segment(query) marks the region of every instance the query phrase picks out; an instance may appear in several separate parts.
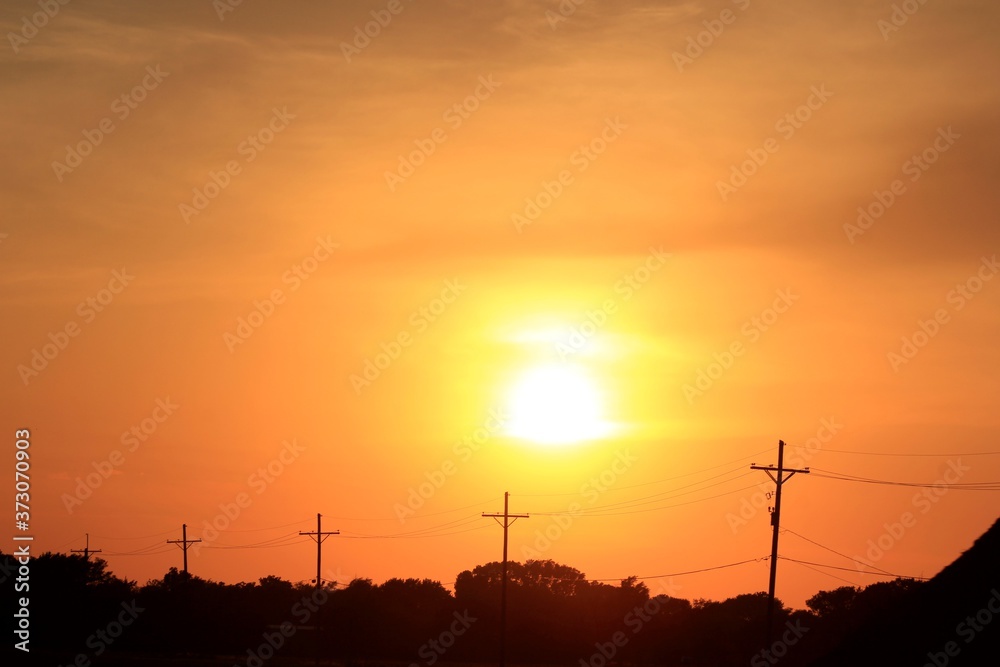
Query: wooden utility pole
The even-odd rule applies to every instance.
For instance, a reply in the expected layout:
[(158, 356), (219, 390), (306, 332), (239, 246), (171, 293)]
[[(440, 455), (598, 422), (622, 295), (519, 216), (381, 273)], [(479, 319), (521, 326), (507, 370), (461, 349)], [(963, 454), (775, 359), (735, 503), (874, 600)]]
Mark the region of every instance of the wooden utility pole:
[(321, 546), (323, 541), (329, 536), (339, 534), (340, 530), (323, 532), (321, 526), (321, 514), (317, 513), (317, 530), (313, 532), (300, 531), (298, 535), (304, 535), (309, 536), (315, 540), (317, 544), (317, 570), (315, 583), (317, 590), (322, 586), (321, 570), (322, 568), (321, 562), (322, 556)]
[[(322, 544), (325, 539), (332, 535), (338, 535), (340, 530), (324, 532), (321, 527), (321, 514), (317, 512), (317, 529), (313, 532), (300, 531), (298, 535), (304, 535), (309, 536), (317, 542), (317, 567), (315, 585), (318, 592), (322, 587)], [(315, 658), (317, 666), (320, 662), (321, 630), (321, 620), (320, 609), (316, 610), (316, 654)]]
[(499, 667), (505, 667), (506, 653), (506, 602), (507, 578), (508, 528), (519, 518), (529, 518), (529, 514), (509, 514), (509, 492), (505, 492), (504, 499), (504, 514), (494, 513), (483, 513), (483, 517), (494, 518), (503, 528), (503, 550), (501, 596), (500, 639)]
[(99, 553), (103, 551), (99, 549), (93, 550), (89, 550), (89, 533), (86, 534), (86, 542), (84, 550), (71, 550), (71, 553), (83, 553), (85, 560), (89, 560), (89, 555), (93, 553)]
[(781, 491), (783, 484), (796, 473), (810, 473), (809, 469), (791, 469), (783, 467), (783, 451), (786, 444), (779, 439), (778, 448), (778, 466), (759, 466), (752, 464), (750, 468), (754, 470), (764, 470), (776, 484), (775, 499), (775, 504), (771, 512), (771, 524), (773, 528), (772, 541), (772, 548), (770, 560), (770, 573), (766, 622), (766, 637), (765, 648), (770, 647), (773, 634), (773, 624), (777, 562), (778, 558), (778, 544), (780, 525)]
[(186, 536), (186, 524), (182, 524), (182, 540), (167, 540), (167, 543), (179, 544), (183, 552), (183, 570), (184, 574), (188, 574), (188, 561), (187, 552), (190, 544), (201, 542), (201, 538), (188, 540)]

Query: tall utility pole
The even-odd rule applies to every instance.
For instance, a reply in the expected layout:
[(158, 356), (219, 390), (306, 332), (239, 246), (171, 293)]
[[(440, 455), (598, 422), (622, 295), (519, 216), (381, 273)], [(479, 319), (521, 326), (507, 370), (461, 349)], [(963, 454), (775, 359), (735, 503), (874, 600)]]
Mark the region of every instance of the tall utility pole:
[(167, 543), (179, 544), (183, 552), (183, 570), (184, 574), (188, 574), (188, 563), (187, 552), (190, 544), (201, 542), (201, 538), (188, 540), (186, 536), (186, 524), (182, 524), (182, 540), (167, 540)]
[[(504, 511), (502, 515), (498, 513), (483, 513), (483, 517), (494, 518), (503, 528), (503, 551), (501, 597), (501, 617), (499, 667), (505, 667), (506, 651), (506, 602), (507, 578), (508, 528), (519, 518), (529, 518), (529, 514), (509, 514), (509, 492), (505, 492), (504, 499)], [(499, 522), (502, 516), (503, 522)]]
[[(769, 647), (772, 641), (776, 575), (778, 555), (778, 544), (780, 525), (781, 491), (783, 484), (796, 473), (810, 473), (809, 468), (797, 469), (783, 468), (783, 451), (786, 444), (780, 439), (778, 445), (778, 464), (776, 468), (772, 466), (759, 466), (752, 464), (750, 468), (754, 470), (764, 470), (776, 484), (775, 503), (771, 513), (771, 524), (773, 528), (767, 613), (766, 618), (766, 640), (765, 647)], [(778, 474), (772, 476), (772, 471)]]
[[(315, 532), (300, 531), (299, 535), (305, 535), (309, 536), (315, 540), (317, 544), (317, 570), (315, 583), (317, 592), (321, 589), (322, 585), (321, 547), (324, 540), (331, 535), (338, 535), (341, 531), (322, 531), (321, 524), (321, 514), (317, 512), (317, 528)], [(320, 609), (318, 608), (316, 612), (315, 648), (316, 650), (315, 660), (317, 665), (320, 665), (321, 653), (321, 622)]]
[(86, 534), (86, 542), (84, 550), (71, 550), (71, 553), (83, 553), (85, 560), (89, 560), (89, 555), (93, 553), (99, 553), (103, 551), (99, 549), (93, 550), (89, 550), (89, 533)]
[(323, 532), (321, 528), (321, 514), (317, 513), (317, 530), (314, 532), (299, 531), (299, 535), (306, 535), (311, 537), (317, 542), (317, 572), (315, 581), (317, 590), (321, 587), (322, 583), (321, 572), (321, 546), (323, 541), (330, 535), (338, 535), (340, 530)]

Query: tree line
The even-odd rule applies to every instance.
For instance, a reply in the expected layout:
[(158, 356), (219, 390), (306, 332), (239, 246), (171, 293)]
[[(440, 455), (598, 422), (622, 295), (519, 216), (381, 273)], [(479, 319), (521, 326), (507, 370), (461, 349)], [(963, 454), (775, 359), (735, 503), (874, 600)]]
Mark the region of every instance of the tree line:
[[(142, 584), (115, 576), (101, 558), (45, 553), (31, 562), (30, 606), (33, 655), (49, 665), (134, 664), (137, 654), (185, 660), (220, 655), (221, 664), (261, 667), (293, 658), (310, 659), (317, 655), (350, 665), (383, 664), (428, 667), (441, 663), (495, 663), (499, 649), (501, 562), (491, 562), (457, 574), (452, 593), (438, 580), (393, 578), (379, 585), (360, 577), (344, 585), (293, 583), (270, 575), (251, 583), (225, 584), (170, 569), (163, 577)], [(577, 569), (548, 560), (508, 563), (507, 663), (611, 667), (623, 665), (781, 665), (806, 665), (872, 619), (886, 613), (908, 592), (924, 584), (901, 578), (860, 588), (846, 586), (813, 595), (805, 610), (791, 610), (778, 601), (772, 645), (764, 647), (766, 593), (743, 594), (721, 601), (672, 597), (668, 586), (651, 579), (651, 587), (632, 576), (614, 584), (590, 581)], [(13, 587), (14, 558), (0, 553), (0, 576), (7, 609), (14, 610), (19, 595)]]

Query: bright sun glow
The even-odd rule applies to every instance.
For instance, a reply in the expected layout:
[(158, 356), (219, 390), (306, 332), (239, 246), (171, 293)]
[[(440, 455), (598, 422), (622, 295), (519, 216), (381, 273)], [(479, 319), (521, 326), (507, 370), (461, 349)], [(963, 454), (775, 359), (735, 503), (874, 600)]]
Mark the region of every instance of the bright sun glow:
[(551, 365), (532, 369), (525, 373), (511, 388), (509, 403), (510, 420), (507, 427), (508, 434), (546, 445), (562, 445), (599, 438), (610, 432), (609, 424), (604, 421), (601, 393), (590, 377), (582, 370), (573, 366)]

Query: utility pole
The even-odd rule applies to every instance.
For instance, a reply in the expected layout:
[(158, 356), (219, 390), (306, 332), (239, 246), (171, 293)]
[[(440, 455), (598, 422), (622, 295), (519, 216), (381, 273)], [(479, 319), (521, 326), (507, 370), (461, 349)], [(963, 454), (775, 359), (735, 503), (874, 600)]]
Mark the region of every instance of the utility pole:
[[(504, 499), (504, 511), (502, 515), (498, 513), (483, 513), (482, 517), (494, 518), (503, 528), (503, 556), (502, 567), (500, 637), (499, 667), (505, 667), (506, 653), (506, 602), (507, 576), (508, 528), (519, 518), (529, 518), (529, 514), (509, 514), (509, 492), (505, 492)], [(499, 522), (502, 516), (503, 522)]]
[(190, 544), (201, 542), (201, 538), (188, 540), (186, 536), (186, 524), (182, 524), (182, 540), (167, 540), (167, 543), (179, 544), (183, 552), (183, 571), (185, 575), (188, 574), (188, 564), (187, 551)]
[[(770, 647), (773, 634), (773, 623), (775, 596), (775, 589), (778, 553), (778, 544), (780, 525), (781, 491), (783, 484), (796, 473), (810, 473), (809, 468), (797, 469), (783, 468), (783, 451), (786, 443), (779, 439), (778, 448), (778, 464), (776, 468), (772, 466), (759, 466), (752, 464), (750, 468), (754, 470), (764, 470), (776, 484), (775, 499), (775, 504), (771, 512), (771, 524), (773, 528), (772, 541), (772, 548), (770, 560), (770, 573), (766, 622), (766, 639), (765, 648)], [(777, 473), (776, 477), (772, 472)]]
[[(299, 536), (304, 535), (309, 536), (317, 542), (317, 565), (316, 578), (315, 582), (317, 591), (321, 590), (322, 584), (321, 546), (324, 540), (331, 535), (338, 535), (340, 530), (322, 532), (321, 523), (321, 514), (317, 512), (317, 528), (315, 532), (300, 531)], [(320, 665), (321, 617), (319, 607), (316, 612), (316, 633), (315, 637), (316, 641), (316, 664)]]
[(93, 553), (99, 553), (103, 551), (99, 549), (93, 550), (89, 550), (89, 533), (86, 534), (86, 542), (84, 550), (71, 550), (71, 553), (83, 553), (85, 560), (89, 560), (89, 555)]
[(315, 581), (317, 590), (321, 587), (322, 583), (321, 572), (321, 546), (323, 541), (330, 535), (338, 535), (340, 530), (323, 532), (321, 528), (321, 514), (317, 513), (317, 530), (314, 532), (299, 531), (300, 536), (304, 535), (309, 536), (315, 540), (317, 544), (317, 572)]

